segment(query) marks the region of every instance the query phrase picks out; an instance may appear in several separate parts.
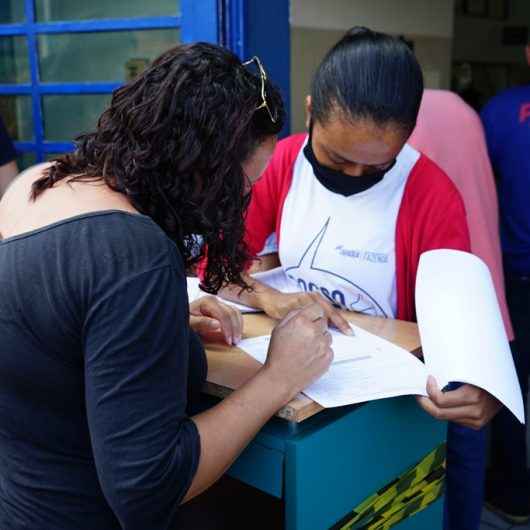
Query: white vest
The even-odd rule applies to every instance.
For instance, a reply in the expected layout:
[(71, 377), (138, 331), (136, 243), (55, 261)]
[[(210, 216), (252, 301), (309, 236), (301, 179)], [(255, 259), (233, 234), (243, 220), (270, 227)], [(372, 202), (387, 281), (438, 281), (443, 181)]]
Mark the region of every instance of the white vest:
[(395, 239), (397, 218), (407, 178), (421, 154), (406, 144), (399, 154), (395, 165), (378, 184), (363, 192), (347, 197), (331, 192), (319, 183), (301, 149), (294, 166), (292, 183), (284, 204), (281, 223), (279, 254), (282, 267), (289, 279), (297, 284), (300, 290), (319, 292), (342, 308), (371, 315), (394, 318), (396, 314), (396, 272)]

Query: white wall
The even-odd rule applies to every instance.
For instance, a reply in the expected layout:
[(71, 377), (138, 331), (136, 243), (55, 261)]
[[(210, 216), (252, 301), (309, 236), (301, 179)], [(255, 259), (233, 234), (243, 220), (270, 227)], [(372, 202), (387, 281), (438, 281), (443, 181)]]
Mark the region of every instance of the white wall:
[(305, 129), (304, 99), (309, 90), (310, 80), (313, 73), (326, 52), (343, 34), (346, 30), (355, 25), (363, 25), (375, 30), (396, 35), (403, 35), (414, 41), (416, 55), (423, 70), (426, 86), (430, 88), (450, 88), (451, 52), (453, 28), (454, 0), (291, 0), (291, 120), (293, 133)]
[(315, 28), (329, 30), (345, 30), (354, 25), (366, 26), (379, 31), (395, 34), (411, 34), (427, 36), (451, 38), (453, 31), (453, 0), (299, 0), (291, 0), (291, 23), (293, 27)]

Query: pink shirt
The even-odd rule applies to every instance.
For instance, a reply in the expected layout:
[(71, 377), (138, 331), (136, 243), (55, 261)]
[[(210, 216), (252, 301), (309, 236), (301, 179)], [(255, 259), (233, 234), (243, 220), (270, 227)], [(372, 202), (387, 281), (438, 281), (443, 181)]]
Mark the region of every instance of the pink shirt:
[(460, 97), (450, 91), (425, 89), (416, 127), (409, 141), (411, 145), (428, 156), (444, 170), (458, 188), (465, 205), (471, 242), (471, 250), (487, 264), (491, 272), (509, 340), (513, 340), (514, 336), (505, 298), (503, 270), (499, 238), (497, 197), (492, 168), (488, 157), (487, 148), (482, 125), (478, 116)]

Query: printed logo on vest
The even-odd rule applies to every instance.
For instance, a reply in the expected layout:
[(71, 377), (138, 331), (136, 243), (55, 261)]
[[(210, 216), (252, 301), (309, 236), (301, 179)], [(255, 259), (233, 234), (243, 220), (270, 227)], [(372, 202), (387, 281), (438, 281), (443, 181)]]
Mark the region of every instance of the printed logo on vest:
[[(336, 306), (349, 310), (374, 316), (389, 317), (374, 298), (360, 286), (349, 279), (331, 270), (323, 269), (314, 264), (320, 247), (327, 231), (331, 218), (328, 219), (304, 252), (297, 266), (287, 268), (285, 272), (288, 278), (296, 283), (299, 289), (308, 292), (319, 292), (332, 303)], [(364, 255), (369, 254), (375, 255), (376, 253), (359, 252), (359, 256), (349, 256), (367, 259)], [(335, 250), (339, 250), (338, 246)]]
[(388, 254), (367, 251), (363, 251), (358, 249), (346, 249), (343, 245), (339, 245), (334, 249), (342, 256), (349, 257), (363, 260), (368, 261), (372, 263), (388, 263)]

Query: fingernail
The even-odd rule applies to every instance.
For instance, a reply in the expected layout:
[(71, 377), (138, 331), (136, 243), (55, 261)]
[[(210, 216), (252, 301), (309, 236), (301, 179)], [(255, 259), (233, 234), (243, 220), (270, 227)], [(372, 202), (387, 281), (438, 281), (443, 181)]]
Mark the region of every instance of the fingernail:
[(355, 335), (353, 331), (349, 326), (347, 329), (346, 327), (345, 334), (352, 336)]

